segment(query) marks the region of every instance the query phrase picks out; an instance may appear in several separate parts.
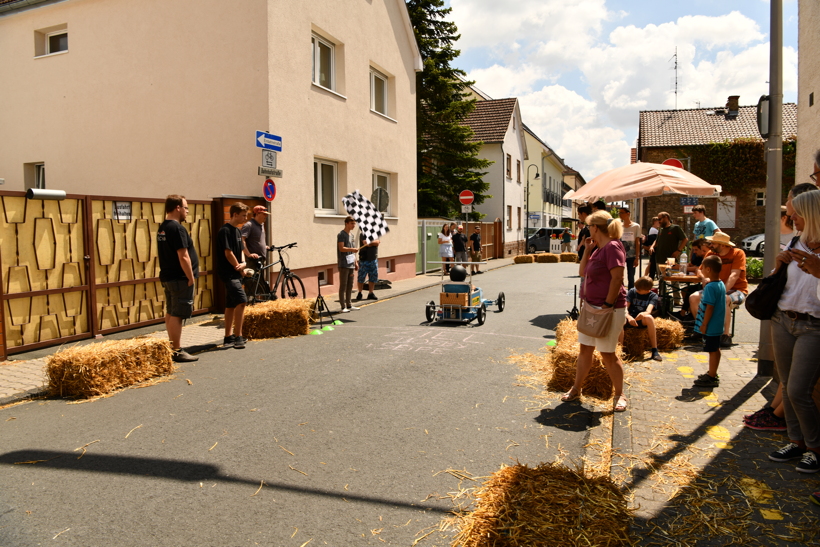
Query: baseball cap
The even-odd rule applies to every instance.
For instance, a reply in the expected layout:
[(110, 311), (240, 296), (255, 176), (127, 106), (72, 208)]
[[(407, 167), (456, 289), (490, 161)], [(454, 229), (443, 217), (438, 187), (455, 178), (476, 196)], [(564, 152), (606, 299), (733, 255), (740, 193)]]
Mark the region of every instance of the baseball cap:
[(260, 213), (268, 214), (269, 215), (270, 214), (265, 206), (261, 205), (260, 205), (253, 207), (253, 212), (254, 216)]

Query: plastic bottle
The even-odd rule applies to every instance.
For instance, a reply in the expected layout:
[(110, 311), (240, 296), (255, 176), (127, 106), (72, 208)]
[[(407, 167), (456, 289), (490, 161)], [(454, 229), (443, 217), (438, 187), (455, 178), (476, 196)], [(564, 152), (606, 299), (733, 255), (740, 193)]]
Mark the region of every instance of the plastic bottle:
[(681, 272), (686, 273), (687, 268), (688, 264), (688, 257), (687, 252), (683, 251), (680, 256), (679, 259), (679, 263), (680, 267), (679, 268)]

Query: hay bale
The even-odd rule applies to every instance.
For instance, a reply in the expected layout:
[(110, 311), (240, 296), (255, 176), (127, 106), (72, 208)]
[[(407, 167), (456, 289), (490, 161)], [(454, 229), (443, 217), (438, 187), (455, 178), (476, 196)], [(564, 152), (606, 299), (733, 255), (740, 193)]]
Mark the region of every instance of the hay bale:
[[(552, 348), (551, 354), (552, 374), (547, 384), (547, 389), (556, 392), (566, 392), (571, 388), (575, 380), (576, 364), (577, 358), (580, 351), (580, 343), (569, 344), (563, 343)], [(611, 380), (602, 362), (600, 354), (596, 349), (593, 353), (593, 363), (589, 373), (582, 387), (582, 394), (601, 399), (608, 399), (612, 397), (614, 392)]]
[(560, 257), (560, 261), (563, 262), (567, 262), (574, 263), (578, 262), (578, 257), (577, 253), (568, 252), (564, 252), (559, 255)]
[(551, 253), (544, 253), (542, 254), (536, 255), (536, 263), (559, 263), (559, 256)]
[(311, 318), (311, 300), (295, 299), (279, 299), (277, 300), (246, 307), (243, 328), (243, 335), (250, 340), (255, 340), (305, 335), (309, 333)]
[(630, 524), (633, 520), (624, 492), (616, 486), (609, 476), (592, 477), (578, 469), (572, 469), (557, 463), (542, 463), (535, 467), (518, 464), (502, 468), (491, 475), (471, 497), (474, 502), (474, 511), (458, 513), (455, 522), (458, 534), (452, 542), (453, 546), (468, 547), (519, 546), (557, 546), (574, 545), (609, 546), (634, 545), (634, 539), (630, 535)]
[(170, 341), (153, 338), (137, 338), (128, 340), (111, 340), (83, 346), (73, 346), (59, 351), (47, 358), (46, 373), (48, 380), (48, 391), (51, 396), (79, 398), (96, 397), (156, 377), (171, 374), (174, 369)]
[(577, 322), (568, 317), (559, 322), (555, 329), (556, 336), (555, 337), (556, 344), (574, 344), (578, 342)]
[(655, 319), (656, 326), (658, 350), (669, 351), (682, 347), (685, 330), (679, 322), (665, 319)]
[(646, 328), (628, 328), (624, 330), (624, 336), (622, 346), (626, 360), (631, 361), (644, 361), (644, 352), (650, 349), (650, 345), (647, 330)]
[(534, 261), (534, 255), (518, 255), (513, 258), (515, 264), (526, 263), (533, 263)]

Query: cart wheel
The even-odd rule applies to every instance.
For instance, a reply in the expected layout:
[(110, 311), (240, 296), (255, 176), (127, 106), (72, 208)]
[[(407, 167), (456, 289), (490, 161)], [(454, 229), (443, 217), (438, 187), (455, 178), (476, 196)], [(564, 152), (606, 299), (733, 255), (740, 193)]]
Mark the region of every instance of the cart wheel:
[(435, 314), (435, 304), (432, 300), (426, 305), (425, 312), (427, 322), (431, 322), (434, 320)]
[(479, 326), (483, 325), (485, 323), (486, 315), (486, 305), (482, 303), (480, 307), (477, 311), (477, 314), (476, 319)]
[(505, 296), (504, 292), (500, 292), (498, 295), (497, 303), (498, 311), (502, 313), (505, 307)]

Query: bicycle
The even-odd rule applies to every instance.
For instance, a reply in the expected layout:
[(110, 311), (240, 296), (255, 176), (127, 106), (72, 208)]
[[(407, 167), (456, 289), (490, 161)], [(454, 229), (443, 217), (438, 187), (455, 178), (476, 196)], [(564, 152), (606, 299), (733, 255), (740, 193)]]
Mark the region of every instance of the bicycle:
[[(283, 251), (297, 246), (297, 242), (279, 247), (273, 246), (267, 248), (268, 252), (278, 252), (279, 256), (277, 261), (265, 265), (265, 257), (260, 257), (262, 266), (256, 270), (252, 276), (245, 278), (244, 285), (249, 304), (278, 299), (277, 290), (281, 290), (281, 298), (305, 298), (305, 291), (303, 281), (288, 268), (283, 257)], [(265, 277), (264, 272), (279, 264), (282, 264), (272, 291)]]

